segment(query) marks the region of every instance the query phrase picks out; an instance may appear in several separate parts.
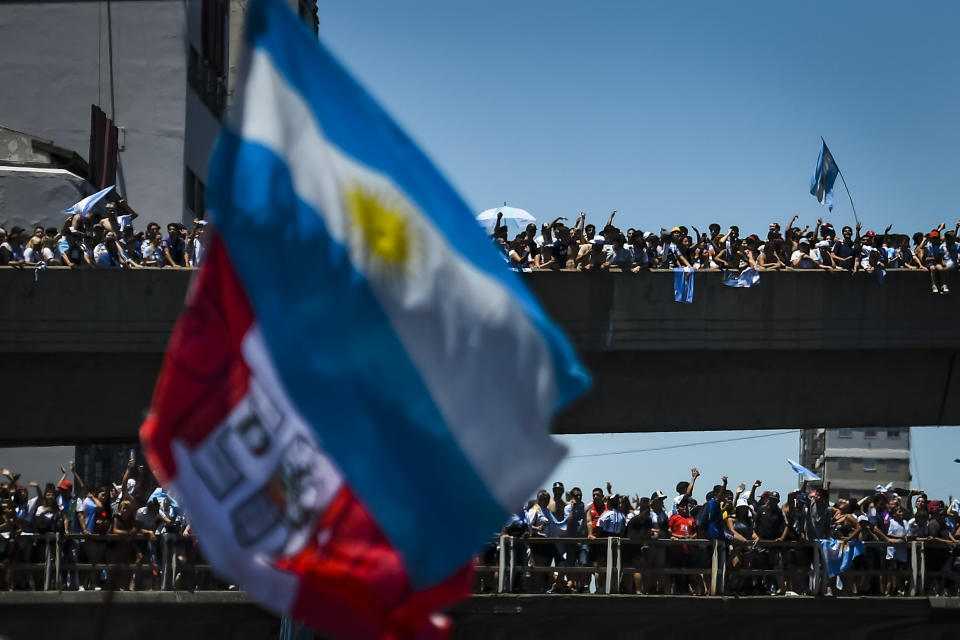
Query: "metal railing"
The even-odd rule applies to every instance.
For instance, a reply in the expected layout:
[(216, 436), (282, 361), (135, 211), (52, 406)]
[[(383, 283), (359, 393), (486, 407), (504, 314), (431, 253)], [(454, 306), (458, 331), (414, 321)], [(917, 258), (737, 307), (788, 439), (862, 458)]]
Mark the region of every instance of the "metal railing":
[[(673, 592), (674, 583), (680, 583), (697, 595), (732, 595), (742, 592), (744, 585), (760, 585), (763, 581), (793, 584), (801, 594), (822, 595), (836, 583), (828, 576), (819, 543), (762, 541), (755, 544), (701, 539), (557, 538), (503, 536), (498, 539), (494, 553), (486, 556), (493, 564), (476, 563), (475, 571), (480, 589), (502, 593), (543, 591), (548, 584), (575, 583), (581, 590), (592, 583), (595, 592), (613, 594), (631, 590)], [(84, 581), (98, 583), (103, 588), (124, 588), (119, 580), (141, 580), (156, 590), (201, 589), (223, 590), (229, 586), (218, 581), (196, 548), (193, 537), (176, 534), (118, 534), (96, 535), (51, 533), (14, 535), (5, 540), (7, 549), (0, 564), (0, 584), (7, 589), (59, 590), (76, 588)], [(907, 595), (916, 596), (940, 589), (947, 581), (955, 587), (960, 583), (960, 572), (954, 570), (954, 546), (934, 541), (895, 542), (865, 542), (868, 569), (855, 564), (840, 575), (845, 585), (840, 595), (857, 591), (857, 586), (895, 583), (894, 590), (904, 588)], [(907, 563), (896, 568), (882, 565), (889, 549), (906, 551)], [(933, 558), (935, 566), (928, 566), (928, 558)]]
[[(673, 583), (686, 576), (691, 592), (701, 595), (734, 595), (742, 592), (745, 584), (753, 585), (755, 593), (765, 580), (780, 591), (788, 584), (799, 594), (865, 595), (865, 589), (884, 589), (884, 581), (896, 580), (892, 595), (904, 584), (907, 596), (925, 595), (932, 578), (960, 583), (960, 573), (953, 570), (953, 546), (935, 541), (887, 542), (864, 542), (866, 561), (854, 564), (839, 575), (840, 583), (829, 576), (820, 545), (816, 542), (798, 541), (761, 541), (755, 544), (721, 540), (689, 539), (569, 538), (515, 537), (502, 535), (496, 543), (496, 564), (476, 563), (477, 591), (514, 592), (542, 592), (546, 586), (577, 581), (578, 576), (587, 576), (586, 585), (593, 581), (594, 591), (610, 594), (622, 592), (625, 579), (639, 576), (641, 584), (654, 585), (660, 590), (673, 592)], [(884, 565), (888, 548), (907, 551), (907, 564), (901, 567), (877, 566), (861, 569), (860, 564)], [(538, 565), (532, 548), (551, 545), (554, 549), (550, 563)], [(928, 551), (936, 549), (948, 550), (939, 557), (940, 567), (927, 567)], [(569, 557), (571, 550), (587, 549), (588, 560), (584, 563)], [(540, 553), (539, 559), (551, 556)], [(546, 575), (546, 580), (534, 578)], [(562, 560), (564, 550), (568, 557)]]
[(5, 588), (51, 591), (69, 588), (76, 589), (84, 582), (104, 588), (124, 588), (118, 581), (121, 576), (138, 581), (148, 574), (150, 589), (171, 590), (180, 588), (177, 578), (185, 571), (202, 576), (201, 580), (194, 579), (187, 589), (194, 590), (200, 584), (210, 583), (219, 589), (225, 588), (212, 576), (210, 565), (204, 561), (181, 564), (178, 558), (188, 555), (203, 560), (193, 545), (194, 537), (170, 533), (155, 535), (141, 533), (133, 534), (65, 534), (57, 532), (41, 534), (19, 533), (6, 540), (7, 548), (4, 559), (0, 563), (0, 580)]

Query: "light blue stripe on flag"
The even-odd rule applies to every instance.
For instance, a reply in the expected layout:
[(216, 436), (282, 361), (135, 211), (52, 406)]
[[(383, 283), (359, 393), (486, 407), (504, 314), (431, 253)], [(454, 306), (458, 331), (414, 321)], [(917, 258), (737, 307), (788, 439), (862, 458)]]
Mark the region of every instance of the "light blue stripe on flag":
[(749, 288), (759, 283), (760, 276), (756, 269), (751, 267), (744, 269), (739, 275), (736, 271), (728, 270), (724, 270), (722, 278), (723, 284), (730, 287), (739, 288)]
[(694, 286), (694, 270), (689, 267), (674, 267), (675, 274), (674, 281), (674, 298), (676, 302), (688, 304), (693, 302)]
[(69, 208), (61, 211), (62, 214), (69, 215), (80, 214), (85, 217), (94, 206), (112, 190), (114, 189), (114, 184), (98, 192), (86, 197)]
[[(571, 346), (514, 274), (505, 269), (468, 209), (416, 147), (317, 43), (302, 24), (280, 0), (255, 0), (247, 16), (247, 59), (230, 126), (223, 131), (211, 160), (208, 204), (251, 301), (285, 390), (403, 559), (415, 587), (433, 585), (461, 567), (518, 504), (537, 489), (562, 452), (546, 435), (550, 414), (585, 389), (589, 381)], [(368, 262), (372, 246), (357, 248), (365, 237), (358, 232), (349, 194), (359, 185), (385, 197), (416, 233), (400, 266)]]
[(787, 462), (795, 472), (801, 475), (805, 480), (812, 481), (818, 481), (822, 479), (817, 474), (788, 458)]
[(818, 159), (814, 174), (811, 179), (810, 193), (815, 196), (820, 204), (826, 204), (831, 212), (832, 210), (834, 201), (833, 190), (834, 184), (839, 172), (839, 170), (831, 153), (824, 141)]

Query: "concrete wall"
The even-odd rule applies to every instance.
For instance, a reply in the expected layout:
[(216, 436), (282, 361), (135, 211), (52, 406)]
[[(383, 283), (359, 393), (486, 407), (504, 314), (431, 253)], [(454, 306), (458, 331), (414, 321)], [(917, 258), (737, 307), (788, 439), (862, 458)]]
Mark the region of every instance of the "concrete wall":
[[(912, 638), (952, 638), (960, 623), (960, 602), (955, 598), (822, 598), (619, 596), (499, 595), (475, 596), (452, 607), (448, 612), (453, 621), (451, 636), (454, 640), (487, 640), (560, 637), (663, 639), (684, 636), (735, 637), (739, 640), (807, 639), (814, 635), (849, 639)], [(106, 592), (0, 592), (0, 634), (9, 638), (97, 638), (101, 640), (168, 640), (172, 638), (229, 638), (233, 640), (272, 640), (279, 637), (280, 620), (256, 606), (241, 592), (116, 592), (108, 596)]]
[[(923, 273), (891, 273), (881, 288), (872, 277), (798, 272), (764, 275), (758, 287), (746, 290), (723, 287), (718, 274), (697, 274), (695, 303), (686, 306), (672, 302), (672, 273), (657, 272), (638, 276), (620, 274), (536, 273), (526, 277), (534, 292), (569, 333), (595, 377), (594, 389), (560, 415), (553, 428), (558, 433), (790, 427), (939, 425), (960, 425), (960, 340), (954, 319), (960, 316), (960, 297), (930, 295)], [(0, 429), (0, 443), (129, 441), (144, 414), (169, 333), (184, 299), (190, 271), (74, 271), (54, 268), (38, 274), (0, 267), (0, 386), (13, 398), (41, 392), (52, 401), (39, 407), (12, 404)], [(82, 402), (91, 387), (103, 390), (111, 405)]]
[[(90, 104), (98, 103), (110, 116), (110, 100), (105, 5), (101, 2), (6, 2), (0, 12), (0, 82), (3, 98), (0, 108), (0, 125), (52, 140), (56, 145), (74, 150), (86, 159), (89, 149)], [(116, 125), (126, 128), (125, 147), (120, 156), (129, 201), (145, 218), (164, 223), (181, 219), (186, 73), (184, 36), (186, 27), (185, 3), (164, 0), (114, 1), (112, 5), (113, 24)], [(73, 201), (65, 203), (56, 210), (68, 207)]]

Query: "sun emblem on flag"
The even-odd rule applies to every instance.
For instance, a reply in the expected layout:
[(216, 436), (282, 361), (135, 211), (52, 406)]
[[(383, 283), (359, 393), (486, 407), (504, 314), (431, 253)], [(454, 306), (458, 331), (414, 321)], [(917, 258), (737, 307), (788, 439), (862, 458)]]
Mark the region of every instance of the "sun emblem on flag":
[(403, 201), (396, 195), (373, 192), (362, 186), (354, 185), (347, 188), (344, 193), (349, 224), (356, 232), (356, 237), (361, 244), (369, 265), (389, 270), (396, 274), (405, 275), (408, 271), (415, 246), (415, 239), (412, 230), (411, 217), (405, 209)]

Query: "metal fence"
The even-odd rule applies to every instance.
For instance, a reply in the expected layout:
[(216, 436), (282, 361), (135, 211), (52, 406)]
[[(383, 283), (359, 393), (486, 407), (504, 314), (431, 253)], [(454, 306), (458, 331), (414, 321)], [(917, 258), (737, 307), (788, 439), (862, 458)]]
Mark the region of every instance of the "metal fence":
[[(548, 585), (572, 583), (581, 593), (592, 584), (592, 591), (610, 594), (659, 592), (686, 595), (732, 595), (777, 586), (804, 594), (821, 595), (839, 586), (829, 575), (818, 543), (762, 541), (755, 544), (699, 539), (560, 538), (514, 537), (503, 535), (476, 562), (477, 591), (542, 593)], [(0, 587), (7, 589), (56, 590), (86, 588), (146, 588), (160, 590), (221, 590), (233, 587), (215, 578), (192, 536), (133, 534), (91, 535), (52, 533), (48, 534), (21, 534), (0, 540), (5, 546), (0, 556)], [(897, 543), (865, 542), (864, 562), (855, 563), (839, 576), (844, 584), (841, 595), (876, 591), (915, 596), (960, 588), (959, 558), (951, 545), (928, 540)], [(907, 556), (904, 563), (886, 561), (888, 548)]]
[(5, 539), (5, 548), (0, 561), (0, 585), (7, 589), (50, 590), (75, 589), (84, 586), (88, 588), (126, 588), (127, 584), (119, 581), (147, 584), (150, 589), (166, 590), (181, 589), (225, 589), (229, 586), (218, 580), (200, 553), (193, 537), (176, 534), (116, 534), (94, 535), (54, 533), (40, 534), (21, 534)]
[[(917, 541), (896, 543), (866, 542), (862, 558), (840, 574), (840, 583), (829, 576), (820, 545), (815, 542), (761, 541), (755, 544), (699, 539), (657, 539), (635, 540), (618, 537), (594, 539), (574, 538), (514, 537), (504, 535), (479, 558), (476, 567), (475, 592), (530, 593), (543, 592), (546, 586), (573, 582), (574, 588), (563, 592), (585, 592), (583, 585), (593, 583), (593, 593), (646, 593), (653, 590), (663, 593), (708, 595), (729, 595), (789, 590), (799, 594), (822, 595), (829, 592), (839, 595), (924, 595), (934, 588), (940, 591), (945, 581), (956, 588), (960, 575), (954, 568), (954, 551), (951, 545), (933, 541)], [(886, 558), (888, 549), (906, 553), (906, 563), (892, 562)], [(685, 579), (688, 590), (682, 588)]]

